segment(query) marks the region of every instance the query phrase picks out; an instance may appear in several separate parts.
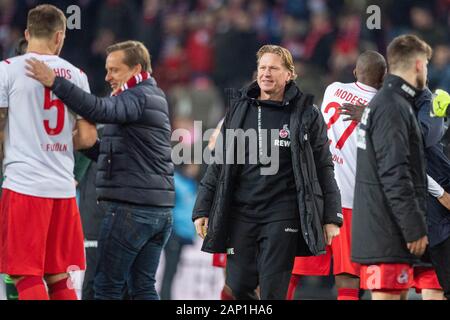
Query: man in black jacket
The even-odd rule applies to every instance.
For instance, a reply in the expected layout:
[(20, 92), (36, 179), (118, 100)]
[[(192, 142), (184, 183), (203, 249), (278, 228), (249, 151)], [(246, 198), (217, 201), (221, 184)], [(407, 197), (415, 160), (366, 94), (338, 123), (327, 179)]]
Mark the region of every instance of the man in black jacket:
[(94, 283), (95, 299), (122, 299), (123, 289), (127, 283), (131, 299), (159, 299), (155, 287), (155, 276), (161, 252), (170, 234), (172, 225), (172, 210), (175, 198), (170, 138), (171, 132), (167, 104), (164, 93), (156, 86), (156, 82), (150, 75), (151, 70), (149, 53), (142, 43), (134, 41), (126, 41), (107, 48), (106, 78), (113, 90), (113, 97), (100, 98), (84, 92), (63, 78), (55, 76), (54, 72), (43, 63), (36, 60), (29, 60), (29, 75), (48, 87), (72, 110), (86, 119), (94, 122), (105, 123), (102, 140), (86, 153), (98, 162), (98, 170), (96, 181), (97, 197), (106, 210), (98, 241), (98, 264)]
[[(325, 253), (325, 247), (339, 232), (342, 220), (340, 196), (334, 176), (325, 123), (320, 112), (312, 103), (312, 96), (302, 93), (292, 80), (296, 77), (291, 54), (280, 46), (266, 45), (257, 52), (257, 80), (241, 91), (242, 95), (231, 107), (225, 118), (219, 138), (223, 142), (216, 144), (216, 153), (226, 158), (225, 164), (214, 163), (209, 166), (200, 186), (193, 216), (198, 234), (204, 238), (203, 251), (213, 253), (227, 253), (227, 283), (236, 299), (256, 299), (255, 290), (259, 284), (261, 299), (285, 299), (295, 255), (317, 255)], [(238, 157), (245, 155), (244, 164), (236, 164), (234, 155), (236, 136), (231, 137), (230, 130), (242, 129), (250, 135), (254, 133), (255, 140), (243, 145), (237, 145)], [(279, 171), (268, 174), (263, 173), (272, 166), (276, 162)], [(264, 160), (269, 151), (273, 158), (270, 165)]]
[[(432, 92), (425, 88), (415, 100), (415, 108), (418, 112), (418, 120), (421, 126), (425, 152), (428, 183), (427, 212), (426, 220), (428, 229), (429, 247), (429, 256), (425, 254), (423, 258), (425, 262), (415, 266), (414, 275), (414, 288), (422, 290), (422, 299), (427, 300), (441, 300), (443, 293), (442, 288), (448, 299), (450, 295), (450, 196), (450, 161), (443, 151), (443, 147), (440, 141), (444, 132), (444, 123), (443, 119), (431, 116), (430, 111), (432, 103)], [(348, 104), (341, 108), (343, 114), (349, 115), (350, 119), (360, 122), (364, 106), (359, 106)], [(431, 260), (436, 273), (430, 266), (427, 260)]]
[(431, 56), (431, 47), (414, 35), (406, 35), (395, 38), (388, 47), (387, 55), (390, 74), (386, 76), (383, 86), (364, 111), (357, 133), (358, 147), (356, 180), (352, 229), (352, 260), (362, 264), (361, 273), (361, 286), (372, 291), (372, 299), (400, 299), (402, 293), (410, 288), (412, 280), (412, 265), (424, 252), (428, 243), (425, 216), (427, 189), (424, 152), (422, 136), (416, 117), (418, 111), (415, 107), (414, 100), (425, 87), (428, 60)]

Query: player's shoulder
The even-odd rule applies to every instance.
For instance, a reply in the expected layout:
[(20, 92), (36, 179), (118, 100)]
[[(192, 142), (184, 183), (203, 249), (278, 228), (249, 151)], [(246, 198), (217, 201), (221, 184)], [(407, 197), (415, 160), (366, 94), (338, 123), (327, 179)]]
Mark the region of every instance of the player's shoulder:
[(336, 82), (333, 82), (326, 87), (326, 91), (327, 90), (337, 87), (341, 86), (343, 83), (335, 81)]
[(17, 56), (9, 58), (0, 61), (0, 66), (4, 67), (5, 68), (10, 68), (17, 65), (17, 64), (21, 64), (24, 63), (25, 60), (23, 56)]
[(57, 57), (58, 60), (61, 65), (69, 69), (75, 70), (78, 75), (83, 75), (84, 73), (81, 69), (74, 65), (72, 63), (61, 57)]
[(11, 65), (13, 62), (11, 58), (7, 59), (5, 59), (1, 61), (0, 60), (0, 65), (1, 67), (5, 67)]
[(378, 91), (378, 89), (376, 88), (361, 82), (354, 82), (350, 84), (352, 85), (352, 87), (362, 95), (366, 95), (371, 96), (375, 95)]
[(333, 82), (326, 87), (324, 94), (324, 99), (329, 99), (333, 96), (339, 91), (337, 90), (341, 90), (345, 89), (343, 87), (344, 83), (338, 82)]
[(349, 83), (345, 83), (336, 81), (327, 86), (326, 91), (327, 92), (329, 92), (335, 90), (342, 89), (346, 89), (350, 88)]
[(15, 56), (17, 57), (8, 58), (1, 61), (0, 62), (0, 76), (2, 79), (6, 79), (10, 77), (14, 78), (14, 75), (18, 73), (23, 73), (23, 70), (25, 66), (25, 60), (23, 56)]
[[(59, 62), (55, 65), (58, 67), (64, 69), (69, 70), (70, 74), (66, 75), (61, 74), (61, 77), (62, 76), (69, 80), (74, 80), (84, 82), (82, 81), (87, 81), (87, 77), (83, 70), (78, 67), (74, 65), (70, 62), (61, 57), (57, 57), (58, 61)], [(77, 83), (75, 84), (79, 84), (81, 83)]]

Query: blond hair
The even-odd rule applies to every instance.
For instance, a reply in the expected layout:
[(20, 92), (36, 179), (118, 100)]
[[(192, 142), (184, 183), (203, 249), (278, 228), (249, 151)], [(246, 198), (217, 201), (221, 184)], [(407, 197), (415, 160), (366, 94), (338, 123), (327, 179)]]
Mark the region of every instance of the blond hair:
[(280, 56), (286, 69), (291, 72), (291, 80), (295, 80), (297, 77), (294, 64), (292, 55), (291, 54), (287, 49), (277, 45), (263, 45), (258, 51), (256, 55), (257, 57), (257, 64), (259, 65), (260, 60), (263, 55), (267, 53), (271, 53)]
[(429, 60), (432, 55), (432, 49), (427, 43), (416, 36), (411, 34), (407, 34), (409, 35), (404, 35), (394, 38), (387, 48), (387, 57), (389, 68), (394, 70), (399, 69), (408, 69), (411, 65), (413, 59), (420, 55), (425, 55)]

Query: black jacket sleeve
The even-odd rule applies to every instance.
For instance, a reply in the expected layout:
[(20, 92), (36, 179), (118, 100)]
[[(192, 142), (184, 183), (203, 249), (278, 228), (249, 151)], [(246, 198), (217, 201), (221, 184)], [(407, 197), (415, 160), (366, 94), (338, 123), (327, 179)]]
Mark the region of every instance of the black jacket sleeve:
[(373, 123), (371, 136), (377, 164), (377, 171), (383, 190), (386, 199), (395, 220), (401, 231), (406, 242), (412, 242), (426, 235), (425, 213), (418, 201), (415, 188), (425, 188), (425, 186), (414, 186), (410, 170), (410, 130), (412, 130), (413, 120), (404, 107), (393, 104), (388, 108), (381, 110), (372, 119)]
[(340, 192), (334, 175), (334, 166), (329, 148), (329, 141), (327, 135), (327, 127), (324, 119), (320, 111), (314, 105), (312, 112), (311, 138), (310, 142), (313, 152), (316, 167), (316, 171), (323, 194), (324, 198), (324, 224), (334, 224), (340, 226), (343, 224)]
[[(193, 211), (192, 219), (194, 222), (197, 218), (204, 217), (209, 217), (210, 211), (212, 207), (219, 178), (222, 168), (223, 164), (213, 162), (208, 165), (207, 170), (200, 183), (196, 200)], [(225, 121), (221, 128), (220, 134), (217, 138), (216, 143), (215, 153), (215, 158), (224, 160), (223, 153), (223, 149), (225, 133)]]
[(221, 164), (211, 163), (208, 167), (206, 172), (200, 183), (196, 200), (193, 211), (192, 219), (194, 222), (197, 218), (204, 217), (209, 217), (210, 212), (213, 202), (217, 184), (220, 172)]
[(61, 77), (56, 77), (55, 81), (51, 89), (58, 98), (63, 101), (66, 106), (84, 118), (92, 122), (105, 123), (114, 123), (119, 124), (137, 121), (141, 116), (144, 110), (145, 104), (145, 94), (134, 88), (127, 90), (117, 96), (100, 98), (86, 92), (69, 81)]
[(83, 150), (81, 150), (81, 153), (88, 158), (96, 162), (99, 156), (100, 152), (100, 146), (101, 140), (97, 140), (95, 144), (91, 148)]

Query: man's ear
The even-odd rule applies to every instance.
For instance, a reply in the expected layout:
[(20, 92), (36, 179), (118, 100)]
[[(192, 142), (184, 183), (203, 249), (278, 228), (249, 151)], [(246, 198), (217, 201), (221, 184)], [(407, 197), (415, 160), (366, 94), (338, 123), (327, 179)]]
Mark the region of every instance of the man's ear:
[(24, 36), (27, 42), (31, 41), (30, 40), (30, 35), (28, 29), (25, 29), (24, 34)]
[(417, 73), (421, 73), (424, 67), (424, 64), (422, 60), (420, 59), (416, 59), (416, 71)]
[(55, 34), (55, 36), (54, 41), (55, 45), (59, 46), (64, 39), (64, 32), (62, 31), (57, 31)]
[(287, 84), (291, 79), (292, 81), (292, 71), (291, 73), (289, 70), (288, 75), (286, 82)]
[(138, 74), (142, 72), (142, 68), (141, 64), (137, 64), (133, 69), (133, 75), (134, 75)]
[(381, 78), (379, 86), (381, 89), (382, 84), (383, 85), (385, 77), (386, 77), (387, 73), (385, 72)]

